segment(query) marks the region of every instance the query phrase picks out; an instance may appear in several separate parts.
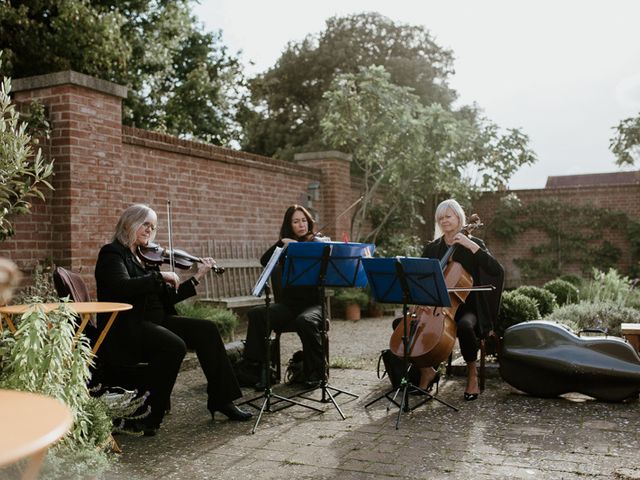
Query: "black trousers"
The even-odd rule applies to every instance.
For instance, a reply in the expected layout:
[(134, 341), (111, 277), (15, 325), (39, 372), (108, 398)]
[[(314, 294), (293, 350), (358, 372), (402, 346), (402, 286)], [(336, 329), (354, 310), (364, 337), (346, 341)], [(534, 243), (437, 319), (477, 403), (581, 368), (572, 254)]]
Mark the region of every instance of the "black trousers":
[(303, 350), (305, 375), (307, 379), (321, 379), (324, 365), (321, 328), (322, 314), (320, 305), (312, 306), (300, 311), (295, 311), (284, 304), (277, 303), (269, 305), (269, 321), (271, 331), (267, 332), (266, 323), (266, 307), (255, 307), (248, 312), (248, 327), (244, 353), (244, 360), (263, 363), (265, 359), (265, 337), (273, 331), (278, 332), (290, 332), (295, 331), (301, 339)]
[(208, 320), (174, 316), (166, 316), (156, 322), (142, 321), (121, 332), (125, 337), (111, 339), (109, 351), (118, 351), (118, 358), (106, 358), (107, 363), (116, 362), (126, 358), (128, 362), (134, 361), (149, 363), (142, 376), (143, 386), (150, 392), (149, 403), (151, 411), (147, 421), (151, 424), (159, 425), (163, 418), (183, 359), (188, 349), (195, 350), (201, 366), (207, 380), (207, 390), (208, 396), (207, 407), (212, 412), (221, 406), (242, 396), (241, 392), (230, 362), (226, 354), (224, 343), (215, 324)]
[(478, 339), (476, 334), (477, 316), (472, 311), (466, 311), (458, 318), (456, 318), (457, 332), (457, 336), (459, 341), (460, 349), (463, 358), (467, 363), (473, 361), (477, 361), (478, 345)]

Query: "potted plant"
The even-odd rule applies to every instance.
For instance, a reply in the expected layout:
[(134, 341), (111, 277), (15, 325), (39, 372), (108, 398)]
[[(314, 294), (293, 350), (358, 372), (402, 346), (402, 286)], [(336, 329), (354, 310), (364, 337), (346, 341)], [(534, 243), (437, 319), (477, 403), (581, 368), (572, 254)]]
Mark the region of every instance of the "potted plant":
[(341, 305), (344, 306), (345, 314), (345, 319), (356, 321), (361, 318), (361, 307), (367, 306), (369, 301), (369, 297), (363, 290), (352, 288), (350, 289), (342, 289), (337, 292), (335, 296), (336, 301)]

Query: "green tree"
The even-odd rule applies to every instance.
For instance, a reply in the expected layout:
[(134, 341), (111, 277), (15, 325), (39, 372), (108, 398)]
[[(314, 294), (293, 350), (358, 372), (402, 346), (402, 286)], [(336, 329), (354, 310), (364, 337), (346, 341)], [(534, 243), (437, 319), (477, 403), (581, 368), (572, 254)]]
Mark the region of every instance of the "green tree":
[(218, 144), (226, 144), (240, 136), (235, 116), (241, 98), (238, 92), (244, 82), (238, 58), (229, 54), (221, 41), (221, 33), (206, 33), (190, 13), (191, 0), (96, 0), (89, 2), (81, 0), (4, 1), (0, 5), (0, 42), (9, 60), (3, 73), (21, 77), (70, 69), (129, 86), (129, 95), (124, 104), (123, 119), (126, 124), (185, 137), (196, 137)]
[[(355, 74), (343, 74), (338, 76), (327, 93), (321, 109), (323, 113), (321, 123), (324, 140), (335, 148), (339, 148), (351, 153), (355, 164), (363, 174), (364, 198), (353, 217), (351, 236), (355, 240), (376, 242), (378, 236), (401, 216), (406, 227), (421, 221), (422, 205), (436, 193), (447, 192), (462, 200), (468, 199), (474, 190), (495, 188), (505, 184), (518, 167), (535, 161), (535, 156), (527, 147), (527, 137), (515, 129), (502, 135), (496, 125), (473, 115), (457, 115), (436, 102), (426, 107), (410, 89), (392, 83), (390, 74), (381, 67), (368, 67)], [(365, 235), (365, 224), (371, 218), (375, 219), (373, 229)]]
[(616, 132), (615, 136), (610, 140), (610, 149), (616, 157), (616, 162), (619, 166), (628, 165), (634, 165), (636, 160), (640, 159), (640, 114), (636, 117), (632, 117), (622, 120), (614, 129)]
[(26, 1), (12, 0), (0, 2), (0, 44), (2, 48), (4, 61), (1, 73), (8, 76), (23, 77), (71, 69), (110, 80), (124, 76), (130, 56), (130, 49), (121, 34), (121, 27), (125, 19), (117, 12), (100, 11), (88, 2), (80, 0), (40, 0)]
[(15, 234), (12, 217), (30, 212), (31, 206), (30, 199), (35, 197), (44, 200), (43, 189), (54, 189), (48, 181), (53, 173), (53, 161), (46, 161), (41, 155), (40, 148), (34, 153), (32, 137), (27, 133), (27, 123), (20, 120), (19, 115), (10, 99), (11, 83), (10, 78), (4, 77), (0, 92), (0, 242)]
[(321, 114), (319, 110), (323, 95), (330, 87), (336, 75), (347, 73), (356, 74), (360, 68), (375, 65), (384, 66), (389, 73), (392, 84), (410, 89), (422, 105), (440, 104), (447, 110), (457, 95), (447, 84), (449, 75), (453, 73), (451, 52), (438, 46), (423, 27), (396, 24), (378, 13), (363, 13), (342, 17), (334, 17), (327, 20), (325, 30), (318, 35), (310, 35), (300, 42), (290, 42), (274, 67), (250, 81), (251, 100), (255, 108), (241, 108), (240, 118), (244, 128), (243, 150), (290, 159), (296, 151), (326, 147), (321, 137), (319, 126)]

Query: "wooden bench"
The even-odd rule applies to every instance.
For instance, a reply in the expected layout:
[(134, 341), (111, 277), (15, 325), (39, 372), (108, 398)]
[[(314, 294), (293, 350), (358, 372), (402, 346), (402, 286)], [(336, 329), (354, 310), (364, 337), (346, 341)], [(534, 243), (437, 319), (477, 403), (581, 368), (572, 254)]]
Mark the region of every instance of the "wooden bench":
[[(222, 276), (211, 273), (204, 277), (205, 295), (197, 300), (214, 306), (231, 310), (263, 305), (265, 297), (254, 297), (251, 292), (263, 269), (258, 258), (272, 245), (267, 243), (254, 241), (223, 241), (211, 240), (201, 248), (201, 256), (208, 256), (214, 258), (218, 266), (225, 268), (225, 272)], [(327, 300), (327, 317), (331, 319), (331, 314), (329, 298), (334, 295), (334, 291), (326, 288), (325, 293)], [(274, 293), (271, 298), (272, 302), (276, 302)]]
[(265, 242), (249, 241), (226, 241), (210, 240), (201, 248), (201, 256), (208, 256), (214, 258), (218, 266), (225, 268), (224, 275), (208, 274), (204, 279), (205, 295), (198, 300), (217, 307), (233, 310), (256, 306), (264, 304), (264, 297), (256, 297), (250, 294), (263, 269), (258, 258), (271, 246)]
[(622, 334), (633, 348), (640, 353), (640, 323), (621, 323), (621, 332)]

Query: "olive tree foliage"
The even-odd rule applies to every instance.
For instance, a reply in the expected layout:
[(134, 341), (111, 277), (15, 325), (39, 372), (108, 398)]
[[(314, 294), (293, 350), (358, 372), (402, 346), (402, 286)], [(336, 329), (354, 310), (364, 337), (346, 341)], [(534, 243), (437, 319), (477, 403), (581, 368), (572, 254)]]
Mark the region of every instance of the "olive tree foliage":
[(129, 92), (123, 110), (123, 123), (141, 128), (161, 131), (184, 137), (196, 137), (217, 144), (227, 144), (239, 136), (239, 128), (235, 118), (238, 103), (242, 101), (238, 90), (244, 83), (239, 60), (229, 53), (221, 41), (221, 34), (206, 32), (189, 11), (192, 0), (46, 0), (24, 1), (0, 1), (0, 42), (7, 59), (3, 73), (15, 78), (70, 69), (128, 86)]
[[(475, 115), (449, 111), (436, 102), (426, 106), (409, 88), (396, 85), (382, 66), (366, 67), (356, 74), (348, 73), (337, 76), (330, 89), (325, 95), (322, 110), (321, 124), (324, 141), (330, 146), (352, 153), (354, 162), (363, 175), (364, 199), (353, 216), (351, 236), (356, 241), (374, 241), (400, 216), (407, 228), (422, 220), (420, 213), (423, 204), (434, 194), (445, 192), (465, 202), (475, 191), (500, 188), (519, 167), (535, 162), (535, 154), (527, 147), (528, 137), (517, 130), (509, 130), (504, 133), (495, 125)], [(372, 230), (365, 235), (365, 224), (376, 207), (378, 211)]]
[(30, 200), (34, 198), (44, 199), (43, 189), (54, 189), (48, 181), (53, 173), (53, 161), (48, 161), (43, 158), (39, 148), (34, 152), (33, 141), (27, 130), (27, 123), (20, 120), (19, 115), (10, 99), (11, 83), (10, 78), (5, 77), (0, 88), (0, 242), (16, 234), (12, 220), (14, 216), (29, 213), (31, 206)]
[(630, 165), (634, 165), (636, 161), (640, 160), (640, 114), (636, 117), (632, 117), (622, 120), (614, 129), (616, 132), (615, 136), (610, 140), (610, 149), (616, 157), (616, 162), (619, 166)]
[(398, 24), (377, 13), (361, 13), (340, 17), (333, 17), (327, 20), (325, 30), (318, 34), (310, 34), (301, 41), (289, 43), (275, 65), (249, 82), (252, 108), (246, 107), (240, 110), (239, 117), (244, 129), (243, 150), (290, 160), (295, 152), (322, 149), (327, 147), (320, 133), (320, 105), (324, 94), (330, 87), (336, 75), (348, 73), (356, 74), (360, 68), (375, 65), (384, 66), (392, 83), (401, 87), (409, 87), (422, 105), (440, 104), (447, 110), (457, 95), (447, 84), (449, 75), (453, 73), (453, 53), (438, 46), (424, 27)]

